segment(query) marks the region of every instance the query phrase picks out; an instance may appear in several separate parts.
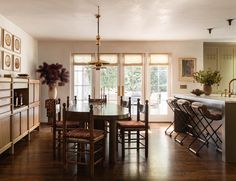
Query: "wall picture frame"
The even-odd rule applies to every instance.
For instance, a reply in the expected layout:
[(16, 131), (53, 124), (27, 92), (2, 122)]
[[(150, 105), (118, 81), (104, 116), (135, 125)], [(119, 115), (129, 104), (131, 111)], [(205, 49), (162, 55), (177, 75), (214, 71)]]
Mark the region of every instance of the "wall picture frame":
[(3, 51), (2, 54), (2, 66), (3, 70), (13, 71), (12, 70), (12, 55), (10, 53)]
[(18, 37), (14, 35), (13, 36), (13, 51), (20, 54), (21, 52), (21, 39)]
[(21, 57), (16, 55), (14, 55), (13, 58), (13, 70), (19, 72), (20, 72), (21, 68)]
[(182, 81), (193, 81), (193, 74), (196, 70), (196, 58), (179, 58), (179, 80)]
[(2, 31), (3, 31), (1, 27), (0, 28), (0, 47), (2, 47)]
[(2, 35), (3, 41), (3, 47), (9, 50), (12, 50), (12, 43), (13, 45), (12, 40), (12, 34), (6, 30), (4, 28), (3, 31), (3, 37)]

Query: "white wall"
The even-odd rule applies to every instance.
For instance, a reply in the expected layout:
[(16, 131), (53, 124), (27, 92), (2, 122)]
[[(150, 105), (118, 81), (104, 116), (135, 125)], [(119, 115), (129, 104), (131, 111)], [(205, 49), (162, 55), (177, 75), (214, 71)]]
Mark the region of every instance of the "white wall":
[[(198, 70), (203, 68), (203, 42), (199, 41), (165, 41), (161, 42), (151, 41), (146, 42), (132, 41), (134, 42), (126, 41), (106, 41), (108, 42), (103, 41), (101, 47), (101, 53), (169, 53), (171, 56), (171, 94), (180, 93), (188, 93), (196, 87), (196, 83), (186, 82), (179, 82), (178, 77), (179, 74), (178, 69), (178, 57), (193, 57), (197, 58), (197, 68)], [(96, 48), (95, 41), (67, 42), (69, 41), (39, 41), (38, 49), (39, 53), (39, 64), (41, 64), (45, 61), (49, 63), (59, 63), (63, 64), (66, 69), (71, 70), (71, 53), (96, 53)], [(46, 122), (46, 114), (44, 106), (44, 102), (47, 98), (47, 86), (43, 85), (41, 88), (41, 121)], [(58, 97), (65, 99), (61, 101), (65, 101), (66, 96), (72, 92), (71, 89), (70, 84), (67, 84), (63, 87), (58, 87)], [(188, 85), (186, 90), (184, 90), (179, 88), (180, 84)], [(201, 87), (198, 83), (197, 87)], [(69, 72), (72, 73), (72, 71)]]
[[(3, 76), (3, 74), (12, 74), (16, 75), (19, 73), (25, 73), (29, 74), (31, 78), (35, 78), (35, 72), (38, 62), (38, 44), (37, 40), (25, 32), (23, 30), (1, 15), (0, 16), (0, 28), (5, 29), (12, 34), (16, 35), (17, 37), (21, 38), (21, 54), (19, 55), (21, 58), (21, 72), (6, 71), (2, 69), (2, 61), (0, 61), (0, 75)], [(5, 49), (0, 46), (0, 51), (6, 51), (12, 54), (15, 54), (11, 52), (13, 51), (9, 51)]]

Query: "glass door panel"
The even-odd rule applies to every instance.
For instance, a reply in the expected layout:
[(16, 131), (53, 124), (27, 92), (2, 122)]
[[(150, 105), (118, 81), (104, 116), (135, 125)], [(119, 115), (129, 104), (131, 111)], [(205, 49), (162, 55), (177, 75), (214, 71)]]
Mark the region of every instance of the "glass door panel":
[(108, 101), (115, 102), (116, 104), (117, 100), (117, 93), (118, 79), (117, 81), (118, 75), (118, 70), (117, 66), (107, 66), (107, 68), (101, 70), (100, 79), (100, 86), (103, 91), (103, 95), (107, 95), (107, 97)]
[(88, 99), (88, 95), (91, 95), (92, 79), (92, 72), (91, 68), (87, 67), (88, 66), (74, 65), (74, 95), (77, 96), (77, 100), (81, 101), (85, 101), (85, 103)]
[(124, 95), (125, 99), (128, 99), (128, 97), (131, 97), (132, 109), (131, 113), (136, 114), (137, 109), (136, 111), (137, 100), (138, 98), (141, 99), (142, 93), (142, 66), (125, 66), (124, 69)]
[(168, 113), (168, 107), (166, 101), (166, 100), (168, 96), (168, 66), (151, 66), (150, 69), (150, 99), (149, 103), (150, 107), (150, 115), (167, 115)]

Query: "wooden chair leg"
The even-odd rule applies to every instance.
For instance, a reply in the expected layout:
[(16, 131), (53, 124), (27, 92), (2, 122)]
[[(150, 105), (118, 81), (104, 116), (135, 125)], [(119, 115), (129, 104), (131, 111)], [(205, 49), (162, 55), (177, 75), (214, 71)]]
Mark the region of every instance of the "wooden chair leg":
[(125, 134), (123, 129), (121, 129), (120, 132), (121, 136), (122, 148), (122, 160), (124, 160), (125, 154), (125, 135), (123, 134)]
[(118, 134), (119, 129), (117, 127), (116, 140), (116, 150), (118, 153), (118, 148), (119, 136), (118, 138), (119, 134), (118, 136), (119, 132)]
[(58, 156), (60, 157), (61, 152), (61, 148), (62, 142), (61, 143), (62, 139), (62, 132), (60, 131), (58, 131), (58, 135), (57, 142), (56, 140), (58, 147), (57, 145)]
[(131, 142), (131, 131), (128, 131), (128, 141), (130, 145)]
[(145, 133), (145, 157), (147, 160), (148, 156), (148, 152), (149, 143), (148, 139), (149, 141), (148, 136), (148, 130), (146, 130)]
[(53, 129), (53, 157), (55, 160), (56, 156), (56, 132), (54, 128)]
[(137, 151), (141, 150), (139, 149), (140, 143), (140, 131), (137, 131), (136, 136), (137, 136), (136, 140), (137, 138), (137, 143), (136, 141), (137, 147)]
[(90, 154), (89, 167), (89, 171), (90, 177), (92, 177), (93, 179), (94, 175), (94, 143), (90, 143)]
[(67, 153), (66, 154), (67, 147), (66, 138), (63, 138), (63, 163), (65, 170), (67, 167), (67, 157), (66, 159), (67, 155), (66, 157)]
[(103, 161), (102, 165), (104, 165), (104, 163), (106, 155), (106, 139), (104, 137), (103, 142)]

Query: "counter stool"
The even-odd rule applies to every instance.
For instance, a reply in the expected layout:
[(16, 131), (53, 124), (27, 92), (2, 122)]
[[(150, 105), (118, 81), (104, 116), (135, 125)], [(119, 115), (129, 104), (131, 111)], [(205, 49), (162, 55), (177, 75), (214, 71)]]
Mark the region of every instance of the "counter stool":
[[(176, 106), (175, 106), (177, 99), (172, 97), (171, 97), (166, 100), (166, 101), (171, 110), (175, 113)], [(174, 131), (175, 131), (174, 128), (169, 132), (169, 128), (170, 130), (173, 126), (175, 122), (175, 118), (166, 129), (165, 132), (165, 134), (171, 137)]]
[(181, 129), (184, 131), (181, 131), (186, 133), (184, 137), (180, 140), (176, 138), (180, 135), (180, 133), (176, 135), (175, 140), (176, 141), (181, 143), (182, 144), (183, 142), (189, 135), (193, 137), (198, 136), (199, 132), (199, 128), (197, 123), (195, 121), (195, 116), (190, 108), (191, 103), (190, 102), (190, 101), (182, 99), (178, 99), (180, 100), (177, 100), (177, 104), (182, 114), (183, 119), (185, 124), (183, 128)]
[[(216, 112), (218, 111), (210, 110), (205, 104), (198, 102), (193, 102), (191, 105), (192, 109), (195, 113), (199, 120), (200, 120), (205, 122), (205, 124), (202, 128), (199, 136), (204, 135), (204, 133), (207, 133), (206, 141), (201, 144), (196, 150), (192, 148), (192, 145), (197, 141), (197, 137), (191, 142), (189, 146), (189, 150), (195, 154), (198, 155), (199, 151), (203, 148), (203, 146), (207, 145), (210, 139), (212, 139), (215, 144), (218, 151), (221, 151), (221, 149), (219, 145), (218, 144), (218, 140), (221, 144), (223, 142), (217, 133), (217, 132), (220, 128), (223, 125), (221, 124), (215, 128), (211, 127), (213, 122), (222, 120), (222, 113)], [(215, 135), (215, 139), (214, 137)]]

